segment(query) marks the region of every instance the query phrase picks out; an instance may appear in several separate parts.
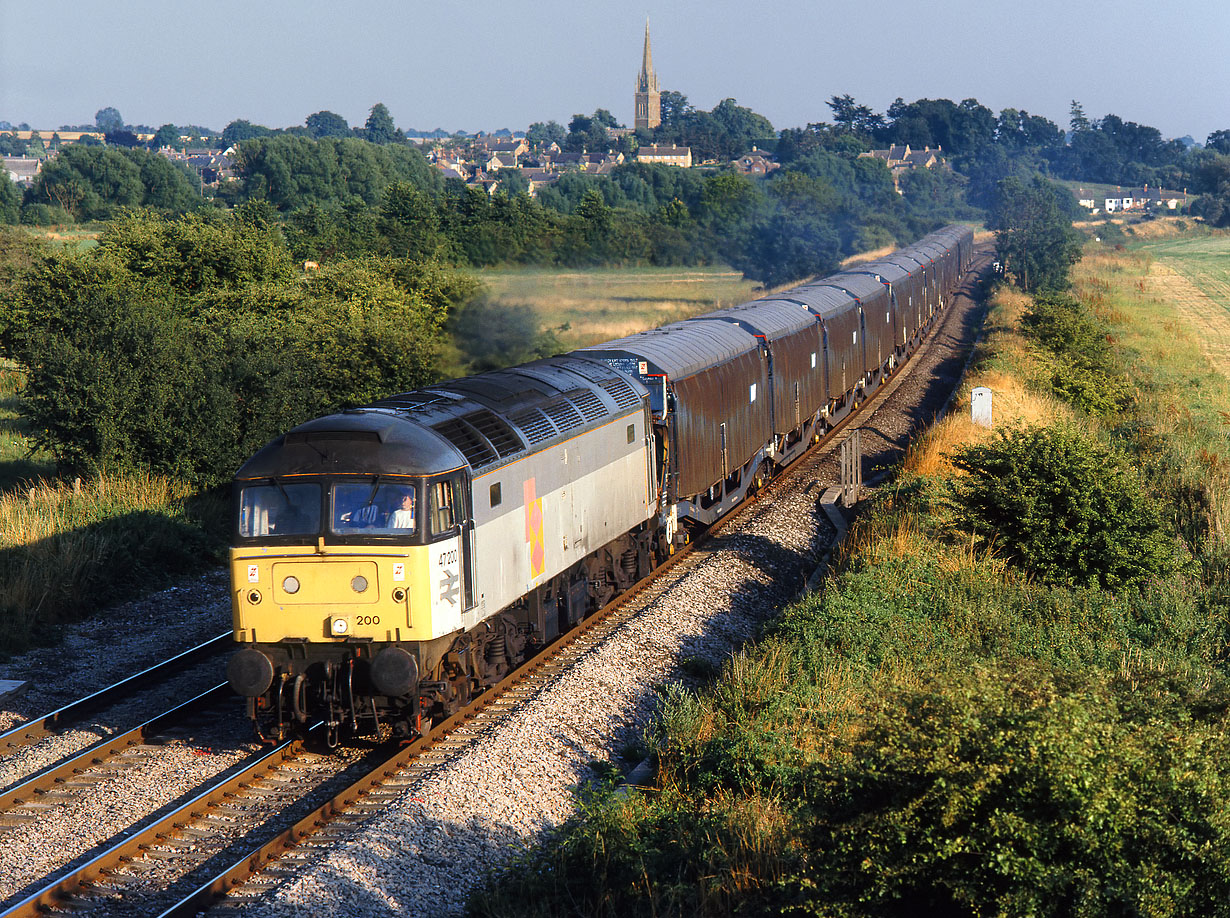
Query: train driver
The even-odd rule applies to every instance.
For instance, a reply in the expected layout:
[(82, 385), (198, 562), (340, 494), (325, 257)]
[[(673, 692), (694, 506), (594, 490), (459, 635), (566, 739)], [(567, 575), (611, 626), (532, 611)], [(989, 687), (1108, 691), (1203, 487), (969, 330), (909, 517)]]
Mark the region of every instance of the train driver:
[(415, 493), (413, 489), (403, 489), (399, 507), (389, 516), (388, 526), (393, 529), (414, 531), (415, 527)]

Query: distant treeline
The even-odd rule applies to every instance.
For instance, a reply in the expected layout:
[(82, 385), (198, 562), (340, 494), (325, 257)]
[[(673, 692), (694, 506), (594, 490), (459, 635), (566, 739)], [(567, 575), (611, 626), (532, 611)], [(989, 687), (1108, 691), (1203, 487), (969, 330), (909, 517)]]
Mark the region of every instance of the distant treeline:
[[(1003, 178), (1041, 175), (1087, 181), (1183, 188), (1204, 195), (1191, 209), (1217, 225), (1230, 224), (1230, 131), (1216, 131), (1202, 150), (1162, 139), (1158, 130), (1110, 115), (1091, 121), (1074, 102), (1069, 133), (1044, 118), (1011, 108), (996, 114), (975, 100), (898, 100), (882, 115), (844, 95), (830, 100), (833, 121), (774, 132), (769, 120), (726, 99), (710, 112), (696, 111), (679, 93), (663, 93), (663, 125), (636, 140), (686, 144), (720, 161), (760, 146), (773, 148), (781, 167), (766, 177), (746, 177), (725, 166), (693, 170), (629, 163), (604, 176), (570, 172), (532, 198), (519, 170), (502, 170), (495, 195), (444, 178), (395, 127), (383, 106), (375, 106), (365, 128), (352, 128), (332, 112), (315, 113), (303, 128), (279, 131), (234, 121), (223, 134), (239, 142), (236, 177), (206, 200), (196, 175), (140, 147), (69, 145), (45, 168), (24, 195), (0, 177), (0, 221), (37, 223), (104, 220), (131, 206), (177, 215), (198, 208), (265, 202), (275, 210), (295, 259), (320, 261), (339, 256), (433, 257), (462, 266), (727, 263), (770, 285), (830, 270), (842, 258), (859, 250), (906, 241), (948, 220), (984, 218)], [(614, 118), (601, 109), (590, 116), (575, 115), (567, 131), (553, 122), (533, 124), (526, 138), (537, 146), (558, 142), (566, 149), (609, 149)], [(899, 177), (900, 195), (883, 161), (858, 154), (892, 144), (940, 147), (951, 168), (915, 169)]]

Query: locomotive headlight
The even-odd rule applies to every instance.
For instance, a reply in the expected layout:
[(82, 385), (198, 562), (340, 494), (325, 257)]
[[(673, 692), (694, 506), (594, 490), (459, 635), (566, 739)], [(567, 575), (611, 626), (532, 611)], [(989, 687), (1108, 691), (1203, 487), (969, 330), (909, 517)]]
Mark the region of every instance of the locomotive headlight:
[(348, 621), (345, 618), (335, 617), (330, 620), (330, 630), (332, 635), (337, 636), (343, 636), (347, 634), (349, 629)]
[(300, 588), (300, 582), (295, 576), (287, 576), (282, 583), (283, 590), (288, 594), (294, 594), (298, 592)]
[(352, 589), (357, 593), (362, 593), (366, 591), (369, 584), (367, 578), (361, 575), (357, 575), (352, 579), (351, 584)]
[(262, 598), (261, 593), (256, 589), (248, 591), (247, 598), (248, 602), (252, 605), (256, 605), (260, 603)]

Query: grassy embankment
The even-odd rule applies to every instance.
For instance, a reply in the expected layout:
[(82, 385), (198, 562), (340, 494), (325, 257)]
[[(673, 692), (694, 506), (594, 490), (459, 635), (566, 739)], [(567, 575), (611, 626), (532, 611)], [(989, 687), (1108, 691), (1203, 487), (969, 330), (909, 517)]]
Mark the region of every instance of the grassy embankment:
[[(1230, 525), (1230, 384), (1202, 350), (1212, 317), (1230, 335), (1230, 296), (1207, 305), (1197, 323), (1175, 308), (1157, 279), (1170, 269), (1225, 282), (1230, 236), (1188, 245), (1175, 239), (1135, 253), (1092, 244), (1073, 278), (1085, 311), (1065, 328), (1088, 347), (1110, 343), (1094, 362), (1080, 363), (1038, 336), (1040, 306), (1006, 289), (996, 294), (979, 350), (953, 411), (911, 449), (899, 480), (868, 501), (822, 591), (787, 609), (757, 645), (733, 659), (710, 689), (696, 696), (668, 690), (661, 724), (646, 739), (659, 769), (653, 790), (625, 797), (599, 795), (584, 802), (582, 817), (471, 901), (477, 915), (658, 915), (801, 914), (850, 915), (1196, 915), (1224, 913), (1230, 886), (1230, 691), (1225, 675)], [(1134, 470), (1162, 516), (1175, 564), (1166, 573), (1117, 590), (1050, 580), (1024, 569), (1000, 542), (972, 536), (953, 497), (954, 453), (1002, 441), (968, 422), (969, 390), (979, 384), (993, 389), (997, 429), (1027, 424), (1057, 425), (1083, 439), (1106, 466)]]

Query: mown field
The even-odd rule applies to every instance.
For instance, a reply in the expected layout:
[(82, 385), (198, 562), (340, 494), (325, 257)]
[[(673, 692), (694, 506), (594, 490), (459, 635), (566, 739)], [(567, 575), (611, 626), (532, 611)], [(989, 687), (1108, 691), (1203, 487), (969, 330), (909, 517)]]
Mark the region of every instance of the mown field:
[(720, 266), (707, 268), (643, 268), (560, 271), (541, 269), (498, 270), (490, 269), (477, 272), (480, 279), (489, 288), (491, 301), (499, 307), (530, 306), (542, 329), (555, 330), (557, 338), (565, 347), (579, 347), (631, 334), (705, 312), (732, 306), (763, 295), (760, 285), (743, 279), (741, 274)]
[[(1151, 278), (1162, 256), (1092, 243), (1074, 273), (1073, 295), (1032, 300), (1008, 289), (996, 294), (972, 368), (950, 415), (913, 446), (896, 481), (867, 500), (823, 589), (789, 608), (703, 692), (664, 691), (662, 720), (644, 739), (658, 772), (645, 794), (587, 793), (579, 817), (472, 897), (472, 915), (1002, 915), (1068, 916), (1225, 914), (1230, 886), (1230, 687), (1225, 670), (1230, 629), (1230, 383), (1207, 363), (1204, 326), (1186, 317)], [(976, 428), (968, 419), (970, 389), (981, 384), (994, 392), (995, 430)]]

